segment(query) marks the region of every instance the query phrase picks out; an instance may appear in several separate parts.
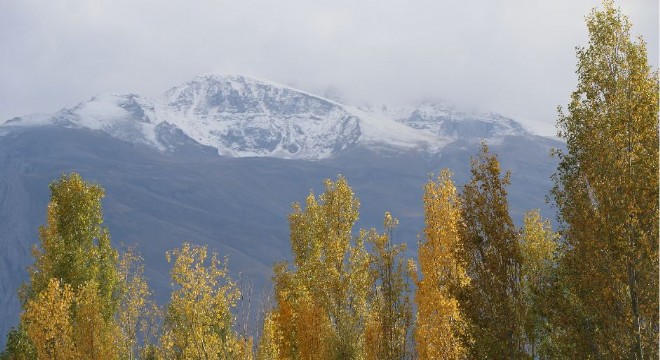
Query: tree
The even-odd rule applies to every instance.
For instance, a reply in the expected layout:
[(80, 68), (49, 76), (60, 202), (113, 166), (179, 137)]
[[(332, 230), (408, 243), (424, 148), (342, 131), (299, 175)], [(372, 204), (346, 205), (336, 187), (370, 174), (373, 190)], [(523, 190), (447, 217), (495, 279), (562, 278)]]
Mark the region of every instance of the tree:
[(51, 278), (59, 279), (63, 283), (68, 284), (75, 291), (89, 281), (95, 281), (98, 286), (98, 296), (105, 321), (110, 321), (117, 308), (118, 300), (117, 251), (111, 247), (109, 231), (102, 226), (103, 220), (101, 201), (105, 192), (100, 186), (86, 182), (76, 173), (71, 173), (50, 184), (51, 197), (47, 212), (47, 225), (40, 227), (40, 247), (34, 246), (33, 253), (36, 262), (29, 268), (30, 282), (24, 286), (21, 292), (22, 301), (26, 302), (47, 287)]
[(73, 335), (78, 357), (92, 360), (97, 359), (117, 359), (119, 355), (115, 348), (114, 337), (118, 329), (117, 329), (114, 321), (106, 321), (104, 317), (102, 300), (99, 296), (99, 286), (93, 279), (81, 285), (75, 295), (72, 308), (73, 316)]
[(269, 311), (265, 315), (263, 322), (263, 328), (259, 340), (257, 352), (257, 359), (264, 360), (274, 360), (283, 358), (281, 352), (279, 345), (281, 342), (282, 334), (279, 333), (278, 324), (274, 318), (276, 315), (273, 311)]
[[(147, 348), (155, 336), (154, 331), (151, 327), (152, 316), (158, 316), (153, 312), (157, 305), (150, 299), (151, 292), (144, 277), (144, 268), (142, 257), (131, 247), (122, 253), (118, 263), (118, 273), (122, 287), (116, 318), (117, 325), (116, 340), (121, 350), (122, 358), (133, 359)], [(144, 345), (140, 349), (139, 342), (140, 338)]]
[(384, 215), (384, 233), (378, 234), (374, 228), (369, 232), (368, 241), (372, 246), (371, 255), (371, 268), (374, 287), (369, 305), (369, 311), (365, 330), (366, 354), (366, 359), (401, 359), (408, 358), (411, 354), (412, 307), (409, 284), (412, 274), (410, 267), (402, 256), (405, 250), (405, 244), (393, 244), (394, 232), (398, 222), (389, 212)]
[(37, 359), (74, 359), (79, 356), (75, 345), (73, 325), (70, 318), (70, 312), (74, 302), (74, 294), (69, 284), (62, 284), (58, 279), (51, 279), (43, 290), (27, 303), (21, 319), (25, 325), (27, 333), (35, 347)]
[(537, 359), (540, 353), (546, 354), (551, 352), (550, 327), (549, 329), (547, 311), (553, 300), (548, 300), (554, 281), (554, 272), (557, 266), (557, 242), (558, 234), (552, 232), (549, 220), (543, 220), (538, 209), (525, 213), (523, 228), (520, 234), (520, 252), (523, 260), (520, 273), (523, 318), (525, 338), (531, 359)]
[(587, 48), (577, 48), (577, 66), (578, 84), (565, 113), (560, 107), (558, 121), (559, 135), (566, 140), (567, 152), (558, 152), (559, 165), (554, 177), (555, 184), (552, 193), (557, 206), (560, 229), (567, 251), (561, 262), (561, 280), (566, 289), (563, 299), (569, 311), (553, 320), (567, 340), (580, 345), (566, 344), (565, 349), (570, 357), (621, 358), (657, 358), (658, 319), (658, 72), (652, 73), (648, 64), (645, 44), (641, 38), (635, 42), (630, 39), (631, 22), (609, 1), (605, 1), (603, 11), (593, 10), (587, 18), (589, 41)]
[(459, 294), (470, 282), (466, 269), (467, 263), (462, 255), (463, 245), (460, 235), (461, 217), (461, 203), (449, 171), (444, 169), (438, 177), (437, 182), (431, 180), (426, 184), (424, 198), (425, 219), (424, 240), (419, 246), (419, 260), (422, 278), (417, 281), (417, 291), (415, 300), (417, 304), (417, 320), (415, 332), (417, 351), (420, 359), (463, 359), (467, 357), (467, 346), (470, 342), (467, 319), (462, 312), (458, 299)]
[[(106, 322), (100, 307), (101, 303), (98, 294), (98, 285), (93, 281), (83, 284), (77, 291), (73, 291), (70, 285), (61, 283), (58, 279), (51, 278), (47, 287), (25, 305), (25, 311), (21, 317), (21, 326), (25, 328), (27, 337), (33, 346), (37, 359), (71, 359), (75, 358), (96, 359), (116, 359), (119, 355), (115, 350), (115, 337), (116, 329), (113, 322)], [(14, 349), (11, 358), (34, 358), (29, 356), (31, 346), (23, 345), (23, 349)]]
[(225, 262), (220, 261), (217, 254), (212, 254), (206, 266), (208, 256), (206, 247), (196, 246), (185, 243), (181, 248), (166, 253), (167, 261), (173, 263), (171, 274), (172, 281), (178, 288), (172, 293), (170, 302), (167, 307), (164, 332), (161, 341), (166, 358), (189, 359), (240, 359), (249, 356), (243, 352), (247, 349), (242, 343), (247, 340), (238, 338), (232, 329), (233, 321), (232, 309), (241, 295), (239, 290), (228, 275)]
[(326, 180), (324, 193), (317, 198), (313, 193), (308, 196), (304, 209), (299, 203), (294, 203), (293, 211), (289, 217), (290, 235), (293, 253), (293, 264), (283, 263), (276, 266), (274, 279), (277, 304), (272, 318), (278, 327), (273, 333), (280, 334), (278, 348), (284, 358), (318, 359), (327, 358), (338, 359), (363, 357), (364, 351), (364, 335), (368, 296), (372, 284), (369, 255), (365, 247), (366, 232), (362, 231), (359, 236), (353, 238), (352, 229), (358, 217), (359, 203), (344, 177), (339, 176), (336, 182)]
[(471, 324), (471, 331), (474, 341), (469, 351), (469, 358), (519, 358), (525, 355), (521, 309), (520, 278), (521, 258), (517, 233), (509, 214), (506, 187), (510, 182), (510, 172), (500, 178), (500, 166), (496, 156), (489, 153), (488, 148), (484, 142), (478, 158), (472, 160), (471, 169), (472, 176), (470, 182), (465, 185), (461, 198), (461, 212), (464, 223), (459, 234), (464, 245), (463, 258), (470, 281), (459, 298), (467, 318)]
[(7, 341), (5, 350), (0, 355), (0, 359), (5, 360), (31, 360), (37, 358), (35, 345), (33, 343), (28, 334), (24, 324), (20, 324), (18, 328), (12, 328), (7, 335)]
[[(40, 245), (33, 248), (35, 263), (29, 268), (30, 282), (23, 285), (19, 292), (23, 303), (24, 310), (18, 330), (13, 331), (14, 337), (9, 357), (27, 356), (34, 348), (39, 358), (50, 358), (54, 356), (81, 356), (87, 358), (111, 357), (115, 354), (113, 337), (114, 327), (114, 316), (117, 309), (120, 283), (117, 274), (117, 252), (112, 248), (108, 230), (102, 226), (103, 220), (101, 202), (105, 191), (99, 186), (85, 182), (77, 173), (71, 173), (50, 184), (51, 196), (47, 212), (47, 224), (40, 228)], [(47, 315), (48, 311), (56, 312), (58, 317)]]

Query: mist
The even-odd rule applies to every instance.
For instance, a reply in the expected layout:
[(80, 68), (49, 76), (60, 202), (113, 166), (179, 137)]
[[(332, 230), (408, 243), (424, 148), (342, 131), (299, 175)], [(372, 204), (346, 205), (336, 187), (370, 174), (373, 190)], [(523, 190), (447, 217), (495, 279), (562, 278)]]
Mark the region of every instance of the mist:
[[(539, 135), (555, 135), (556, 106), (566, 104), (575, 86), (575, 46), (587, 46), (587, 31), (584, 18), (600, 2), (587, 0), (563, 0), (546, 2), (477, 0), (471, 1), (295, 1), (213, 1), (209, 0), (173, 1), (139, 0), (93, 1), (74, 0), (48, 1), (10, 1), (0, 2), (0, 122), (16, 116), (42, 112), (53, 112), (85, 100), (99, 93), (130, 92), (154, 96), (199, 74), (210, 73), (248, 75), (283, 83), (322, 95), (330, 89), (351, 104), (401, 105), (427, 98), (444, 99), (464, 108), (493, 111), (515, 118)], [(644, 36), (653, 68), (658, 68), (658, 1), (632, 0), (618, 4), (633, 23), (633, 34)]]

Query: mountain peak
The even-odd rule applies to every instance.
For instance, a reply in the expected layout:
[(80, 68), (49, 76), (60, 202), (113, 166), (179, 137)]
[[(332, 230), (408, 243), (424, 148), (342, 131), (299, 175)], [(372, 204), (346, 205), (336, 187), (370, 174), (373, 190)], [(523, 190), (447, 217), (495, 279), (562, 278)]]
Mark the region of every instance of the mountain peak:
[(376, 110), (372, 107), (353, 107), (285, 85), (241, 75), (203, 74), (168, 90), (160, 97), (153, 99), (130, 93), (106, 94), (96, 96), (69, 109), (64, 109), (48, 118), (42, 116), (13, 119), (1, 126), (35, 126), (49, 124), (78, 127), (103, 132), (122, 140), (154, 147), (160, 150), (176, 150), (177, 144), (195, 144), (216, 149), (219, 155), (233, 157), (249, 157), (253, 156), (298, 159), (321, 159), (334, 156), (349, 147), (360, 146), (437, 152), (446, 144), (459, 138), (489, 138), (507, 135), (527, 135), (526, 131), (515, 121), (497, 114), (460, 111), (455, 106), (443, 101), (427, 99), (412, 106), (395, 108), (383, 106)]
[(186, 134), (202, 144), (217, 148), (221, 155), (240, 156), (268, 156), (288, 158), (318, 159), (332, 156), (343, 149), (356, 143), (360, 136), (358, 119), (339, 105), (325, 99), (281, 85), (237, 75), (203, 75), (189, 82), (171, 89), (165, 93), (164, 101), (174, 114), (175, 124)]
[(466, 138), (489, 138), (514, 135), (523, 136), (531, 135), (521, 124), (512, 119), (496, 113), (462, 109), (454, 104), (441, 100), (426, 99), (412, 106), (392, 109), (388, 112), (388, 116), (403, 124), (422, 131), (451, 139)]

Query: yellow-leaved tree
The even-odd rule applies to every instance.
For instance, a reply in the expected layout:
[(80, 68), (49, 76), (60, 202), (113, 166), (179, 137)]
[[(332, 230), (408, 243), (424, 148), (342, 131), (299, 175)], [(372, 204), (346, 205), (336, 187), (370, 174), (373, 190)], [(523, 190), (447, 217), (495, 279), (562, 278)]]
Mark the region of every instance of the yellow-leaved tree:
[(103, 311), (102, 302), (99, 296), (99, 286), (94, 280), (90, 280), (79, 287), (75, 295), (73, 310), (74, 337), (78, 355), (79, 358), (94, 360), (99, 359), (115, 359), (119, 357), (119, 353), (116, 350), (115, 335), (118, 330), (114, 321), (105, 321)]
[[(10, 333), (6, 355), (13, 359), (50, 358), (42, 350), (36, 351), (43, 341), (43, 334), (35, 331), (35, 321), (42, 321), (39, 326), (47, 329), (50, 325), (43, 322), (51, 321), (57, 327), (71, 329), (62, 332), (76, 357), (90, 359), (135, 358), (138, 339), (142, 339), (146, 342), (154, 337), (148, 335), (138, 323), (147, 311), (147, 306), (156, 307), (149, 298), (150, 292), (142, 273), (140, 258), (131, 249), (118, 258), (118, 252), (111, 246), (109, 232), (103, 225), (101, 202), (105, 191), (98, 185), (84, 181), (80, 175), (73, 173), (62, 177), (50, 184), (51, 198), (47, 212), (47, 223), (40, 228), (40, 244), (33, 249), (35, 263), (29, 268), (30, 282), (21, 286), (20, 295), (24, 303), (24, 309), (19, 326)], [(64, 312), (54, 318), (39, 317), (35, 312), (48, 307), (57, 307)], [(56, 296), (54, 282), (58, 283), (60, 295)], [(60, 303), (66, 299), (66, 308)]]
[(462, 255), (463, 247), (460, 235), (461, 219), (461, 210), (460, 199), (451, 178), (451, 173), (447, 170), (442, 170), (436, 181), (430, 181), (426, 184), (424, 198), (425, 220), (424, 239), (419, 245), (419, 261), (422, 277), (417, 282), (417, 290), (415, 300), (417, 304), (417, 320), (415, 330), (416, 349), (420, 359), (465, 359), (469, 353), (467, 345), (470, 341), (467, 319), (462, 312), (458, 299), (459, 292), (470, 283), (466, 270), (466, 261)]
[(21, 297), (24, 302), (35, 296), (49, 284), (51, 278), (61, 279), (63, 283), (69, 284), (74, 291), (89, 281), (95, 281), (98, 286), (98, 295), (104, 319), (109, 322), (117, 308), (119, 299), (117, 268), (117, 251), (111, 247), (109, 233), (103, 222), (101, 199), (105, 196), (102, 186), (84, 181), (78, 173), (71, 173), (50, 184), (51, 196), (47, 211), (47, 224), (39, 229), (40, 245), (33, 248), (35, 263), (29, 269), (30, 281), (21, 290)]
[[(111, 247), (108, 229), (102, 226), (103, 221), (101, 201), (105, 193), (100, 186), (86, 182), (76, 173), (63, 176), (50, 184), (51, 196), (47, 211), (47, 224), (40, 228), (40, 244), (32, 249), (36, 261), (29, 269), (30, 281), (21, 288), (20, 295), (24, 305), (24, 310), (18, 330), (24, 332), (15, 336), (21, 346), (8, 349), (10, 357), (20, 358), (36, 347), (38, 358), (52, 358), (40, 349), (44, 334), (36, 330), (35, 321), (50, 321), (72, 330), (62, 330), (62, 335), (67, 338), (66, 353), (72, 353), (85, 358), (115, 358), (118, 354), (113, 336), (116, 328), (115, 316), (121, 294), (117, 266), (117, 251)], [(46, 308), (58, 308), (60, 318), (39, 318), (38, 312)], [(51, 325), (40, 323), (43, 328)]]
[(143, 258), (138, 254), (135, 248), (129, 247), (120, 254), (118, 266), (122, 294), (118, 307), (116, 318), (115, 340), (119, 348), (121, 358), (131, 360), (138, 357), (156, 346), (158, 328), (156, 323), (160, 320), (160, 310), (151, 298), (152, 294), (144, 276)]
[(289, 219), (293, 259), (293, 264), (282, 263), (275, 267), (275, 294), (276, 306), (268, 316), (268, 328), (263, 330), (274, 343), (262, 342), (262, 354), (269, 353), (284, 359), (334, 359), (363, 358), (365, 353), (365, 326), (368, 309), (368, 296), (373, 284), (370, 269), (370, 257), (364, 245), (368, 232), (362, 231), (359, 236), (353, 236), (352, 229), (358, 217), (359, 202), (345, 179), (340, 176), (336, 182), (326, 180), (324, 193), (317, 198), (313, 193), (308, 196), (304, 209), (299, 203), (295, 203)]
[[(26, 303), (24, 312), (21, 318), (28, 335), (35, 347), (37, 359), (75, 359), (79, 357), (74, 340), (74, 332), (70, 314), (74, 299), (74, 294), (70, 285), (61, 283), (56, 279), (52, 278), (40, 292)], [(16, 354), (18, 358), (22, 354)], [(14, 354), (9, 354), (10, 358)]]
[(378, 359), (389, 360), (410, 358), (412, 351), (411, 331), (413, 326), (411, 292), (409, 283), (414, 274), (409, 265), (410, 260), (403, 259), (406, 244), (394, 244), (394, 234), (398, 221), (389, 212), (384, 215), (384, 232), (380, 235), (374, 228), (369, 232), (368, 241), (371, 245), (371, 263), (373, 287), (369, 302), (369, 309), (365, 331), (365, 355), (367, 359)]
[(172, 282), (176, 287), (167, 306), (163, 333), (161, 339), (161, 344), (164, 357), (171, 359), (250, 359), (252, 354), (251, 339), (243, 339), (236, 334), (233, 329), (234, 316), (231, 312), (240, 296), (240, 291), (228, 275), (225, 261), (221, 261), (215, 253), (208, 257), (206, 246), (197, 246), (184, 243), (181, 248), (167, 252), (167, 261), (173, 263), (171, 274)]
[(642, 39), (631, 40), (629, 20), (609, 1), (604, 1), (604, 9), (592, 11), (587, 18), (589, 45), (577, 49), (577, 89), (573, 92), (566, 112), (560, 108), (558, 123), (559, 135), (566, 140), (567, 152), (557, 152), (560, 160), (552, 193), (558, 209), (560, 232), (566, 244), (566, 253), (560, 260), (561, 308), (552, 321), (557, 329), (555, 334), (565, 357), (574, 358), (622, 358), (637, 359), (658, 358), (659, 319), (658, 314), (658, 185), (658, 72), (652, 72), (648, 63), (646, 47)]
[(521, 254), (523, 260), (520, 273), (523, 318), (526, 347), (531, 358), (536, 360), (540, 355), (545, 358), (553, 352), (550, 335), (551, 329), (548, 323), (549, 318), (548, 309), (554, 305), (553, 292), (553, 288), (558, 259), (558, 234), (552, 231), (550, 222), (541, 217), (539, 210), (534, 210), (526, 213), (519, 241)]

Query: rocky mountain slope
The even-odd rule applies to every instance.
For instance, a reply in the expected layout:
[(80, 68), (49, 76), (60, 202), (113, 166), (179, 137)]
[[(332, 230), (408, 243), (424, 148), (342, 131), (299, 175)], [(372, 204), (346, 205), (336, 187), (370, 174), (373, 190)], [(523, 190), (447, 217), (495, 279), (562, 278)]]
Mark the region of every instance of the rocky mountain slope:
[(134, 94), (99, 95), (70, 109), (64, 109), (51, 116), (13, 118), (0, 127), (5, 128), (51, 124), (101, 131), (115, 138), (132, 143), (146, 145), (162, 151), (176, 151), (181, 145), (188, 144), (214, 148), (219, 155), (230, 157), (271, 157), (289, 159), (323, 159), (335, 156), (343, 150), (356, 146), (376, 147), (437, 153), (449, 142), (465, 138), (491, 138), (509, 135), (527, 135), (521, 125), (500, 115), (456, 112), (448, 105), (437, 102), (426, 102), (392, 111), (377, 111), (344, 105), (331, 100), (282, 85), (241, 76), (206, 75), (198, 77), (184, 84), (172, 88), (158, 98), (152, 99)]
[(262, 294), (268, 289), (273, 263), (290, 257), (287, 217), (293, 201), (303, 201), (311, 189), (321, 192), (323, 179), (344, 174), (362, 203), (359, 227), (381, 227), (384, 211), (389, 211), (401, 221), (395, 241), (408, 243), (408, 256), (415, 257), (418, 238), (423, 226), (422, 187), (432, 174), (446, 167), (453, 169), (458, 186), (469, 178), (469, 158), (478, 151), (479, 142), (485, 139), (502, 161), (502, 168), (513, 171), (509, 195), (514, 221), (521, 222), (523, 211), (539, 207), (547, 218), (554, 215), (544, 200), (550, 186), (549, 178), (557, 163), (547, 153), (562, 143), (530, 134), (519, 123), (499, 115), (461, 112), (439, 102), (426, 102), (403, 108), (374, 110), (346, 105), (285, 86), (239, 76), (203, 76), (176, 87), (153, 99), (133, 94), (101, 95), (52, 115), (24, 116), (0, 124), (0, 234), (0, 349), (4, 346), (6, 332), (17, 323), (20, 310), (16, 289), (27, 277), (26, 267), (33, 261), (30, 250), (38, 241), (38, 226), (44, 224), (49, 182), (67, 172), (75, 171), (105, 187), (104, 213), (114, 244), (135, 244), (145, 258), (147, 275), (160, 304), (167, 302), (170, 286), (164, 253), (186, 241), (206, 245), (229, 257), (230, 272), (252, 286), (252, 309), (257, 309)]

